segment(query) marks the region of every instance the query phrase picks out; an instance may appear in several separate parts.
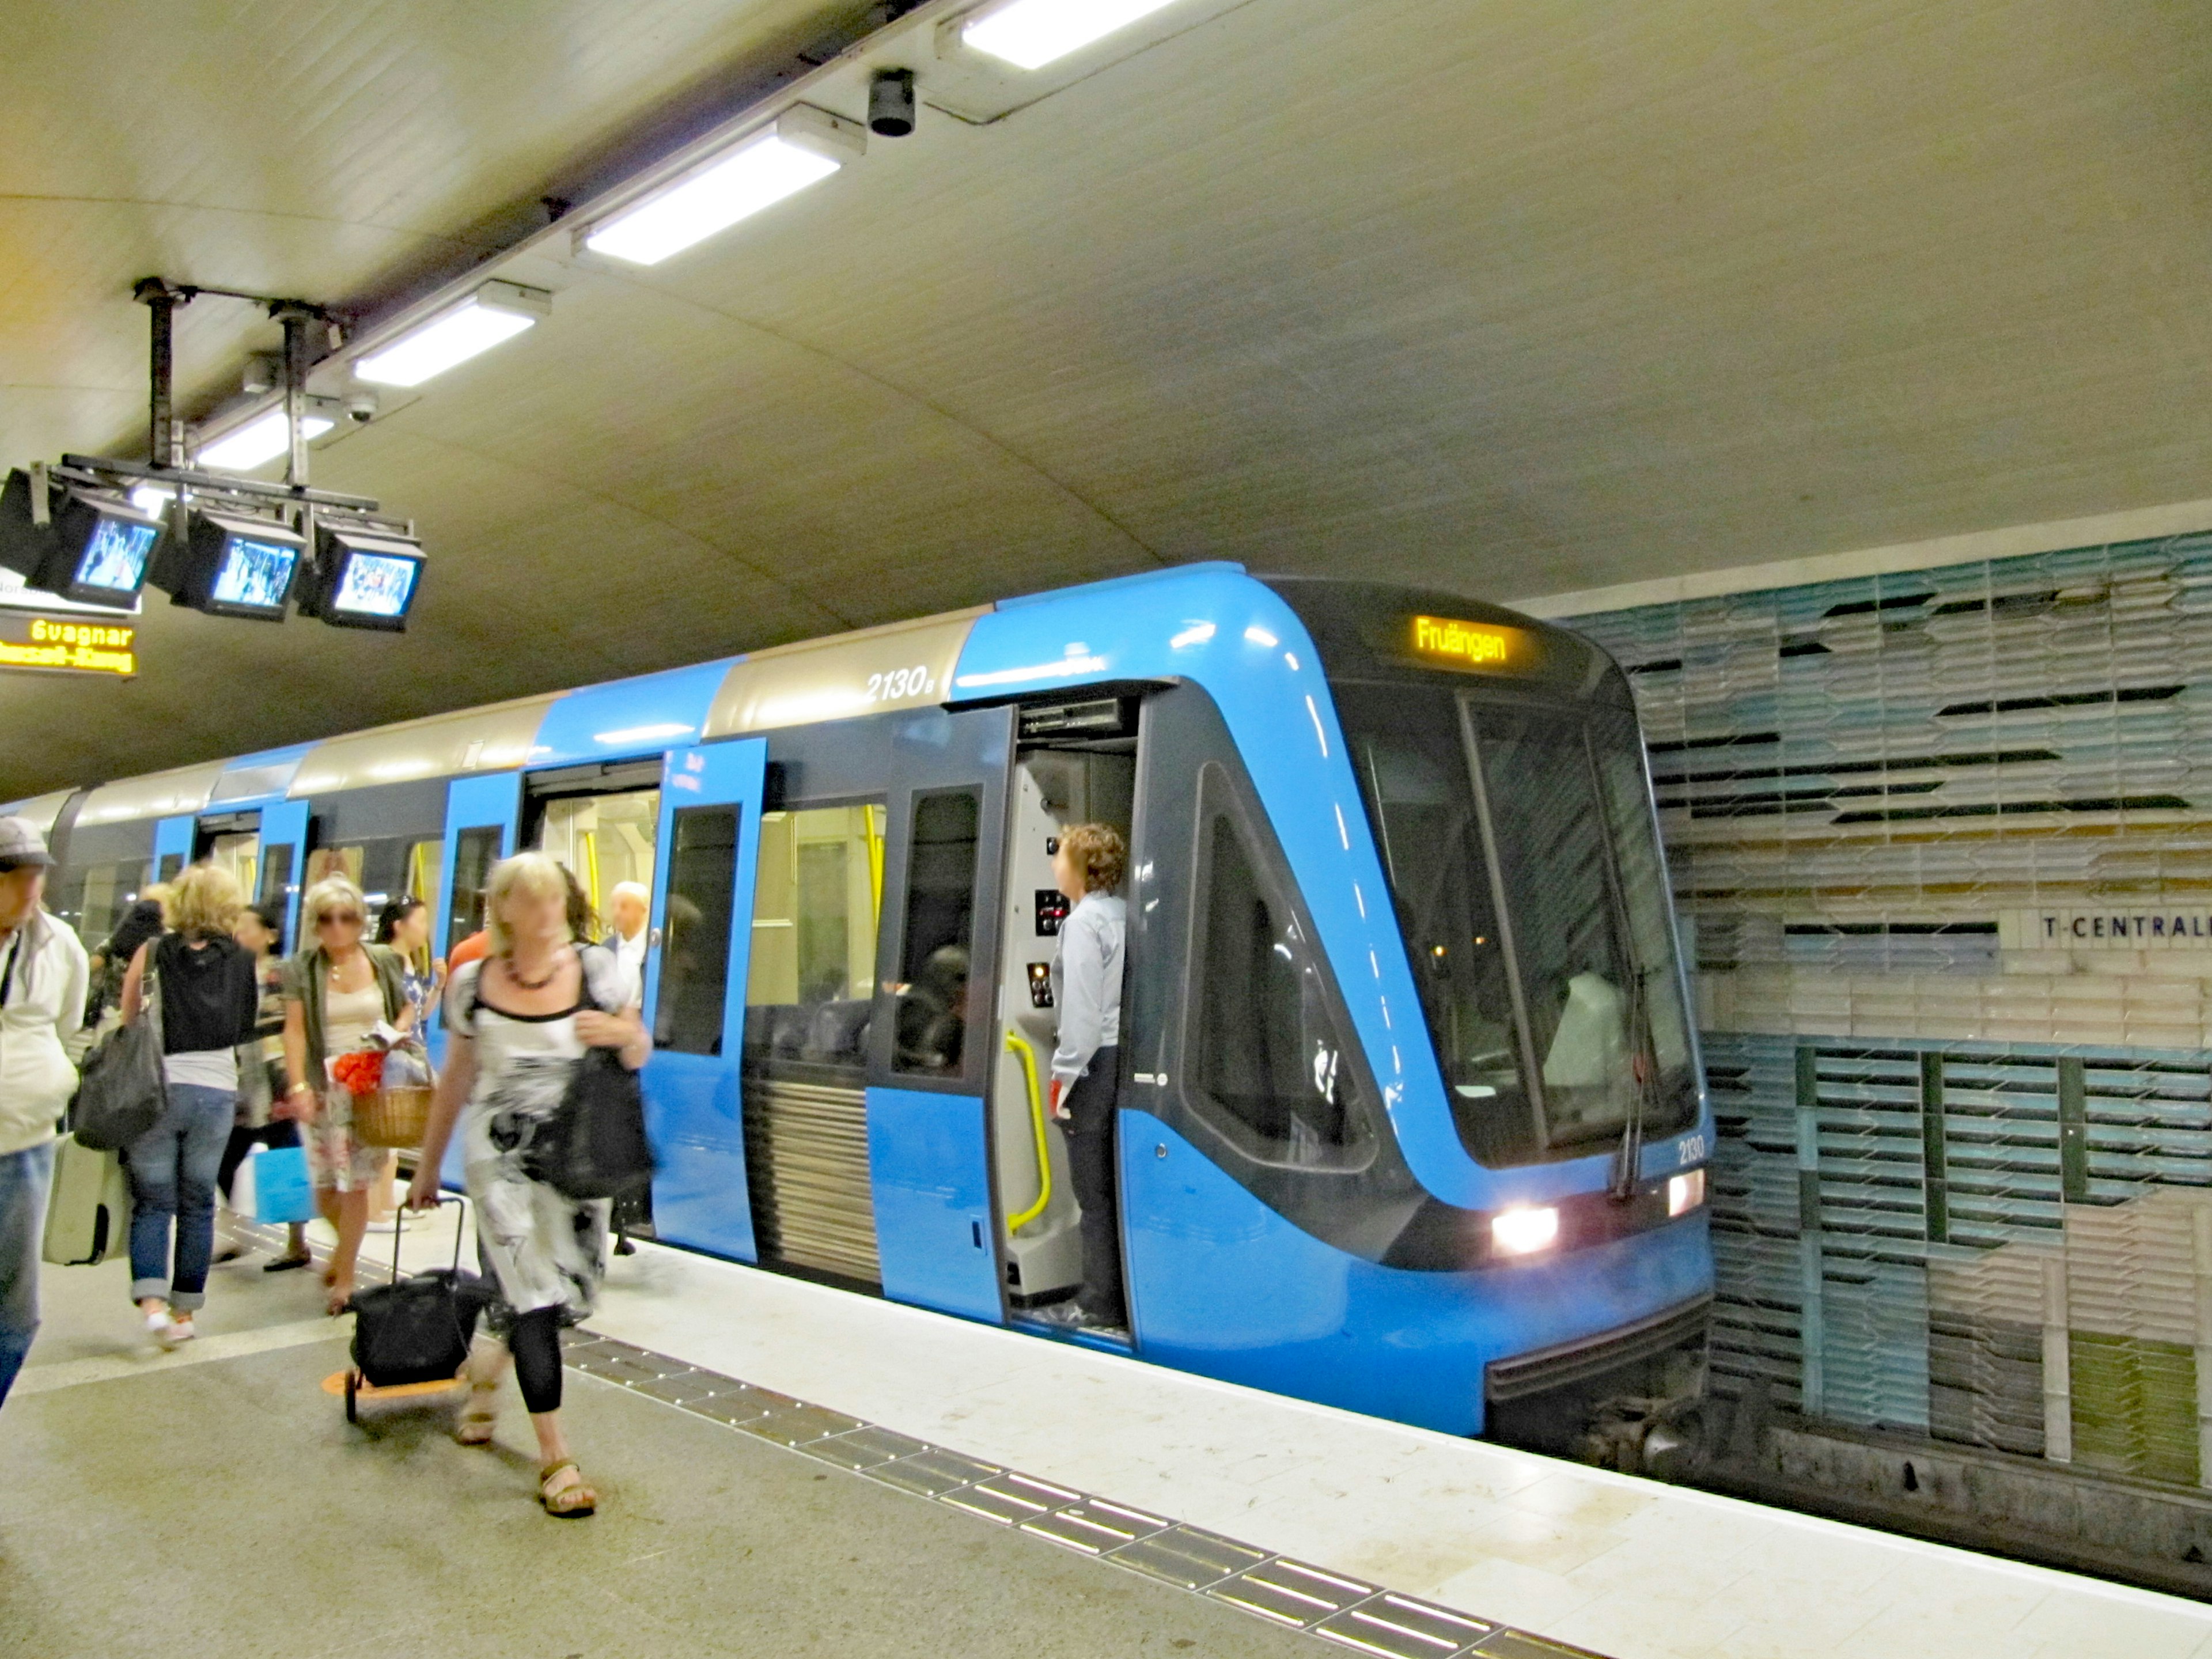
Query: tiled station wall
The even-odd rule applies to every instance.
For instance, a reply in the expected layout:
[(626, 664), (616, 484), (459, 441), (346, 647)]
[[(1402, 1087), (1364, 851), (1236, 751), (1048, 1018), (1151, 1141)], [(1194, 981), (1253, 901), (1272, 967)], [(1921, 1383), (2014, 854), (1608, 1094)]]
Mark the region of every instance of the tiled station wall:
[(1847, 1424), (1879, 1425), (2168, 1482), (2212, 1483), (2212, 533), (1641, 608), (1573, 619), (1629, 668), (1643, 714), (1720, 1129), (1711, 1206), (1721, 1290), (1714, 1358), (1721, 1392), (1764, 1376), (1777, 1401)]

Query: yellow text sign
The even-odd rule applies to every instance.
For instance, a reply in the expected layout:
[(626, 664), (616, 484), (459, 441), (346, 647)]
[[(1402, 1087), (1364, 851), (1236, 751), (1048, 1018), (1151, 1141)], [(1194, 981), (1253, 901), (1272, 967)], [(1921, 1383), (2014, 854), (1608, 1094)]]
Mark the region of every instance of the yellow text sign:
[(1528, 666), (1534, 646), (1526, 630), (1502, 625), (1417, 615), (1410, 619), (1408, 642), (1412, 656), (1426, 664), (1462, 670), (1510, 672)]
[(129, 677), (137, 674), (136, 626), (0, 613), (0, 668), (29, 669)]

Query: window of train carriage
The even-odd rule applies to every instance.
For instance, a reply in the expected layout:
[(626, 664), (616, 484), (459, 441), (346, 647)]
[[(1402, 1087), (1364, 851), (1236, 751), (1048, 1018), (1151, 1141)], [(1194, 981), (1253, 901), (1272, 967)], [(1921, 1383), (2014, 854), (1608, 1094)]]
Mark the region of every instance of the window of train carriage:
[(654, 1018), (654, 1041), (665, 1051), (719, 1056), (722, 1044), (740, 826), (739, 807), (720, 804), (677, 809), (673, 818), (665, 917), (662, 927), (659, 984)]
[[(365, 838), (314, 848), (307, 855), (304, 887), (309, 888), (330, 876), (343, 876), (361, 889), (369, 910), (368, 924), (374, 928), (380, 908), (392, 898), (407, 894), (434, 902), (438, 892), (435, 872), (443, 850), (442, 842), (401, 835)], [(289, 848), (269, 848), (271, 859)]]
[(981, 811), (981, 791), (973, 788), (917, 794), (914, 803), (908, 854), (893, 1070), (906, 1076), (951, 1078), (963, 1073), (972, 995), (981, 993), (971, 974)]
[(882, 804), (861, 803), (766, 811), (761, 820), (748, 971), (745, 1058), (748, 1064), (776, 1067), (825, 1066), (855, 1076), (865, 1067), (872, 1015), (887, 811)]
[(1486, 708), (1469, 711), (1486, 802), (1505, 890), (1511, 896), (1512, 949), (1527, 1012), (1531, 1054), (1540, 1073), (1544, 1140), (1550, 1148), (1597, 1145), (1620, 1134), (1640, 1104), (1647, 1133), (1680, 1127), (1696, 1096), (1658, 857), (1644, 801), (1640, 755), (1632, 721), (1529, 710)]
[(463, 828), (457, 834), (453, 894), (446, 950), (449, 955), (453, 948), (485, 927), (486, 902), (490, 871), (501, 856), (505, 831), (499, 824)]
[(1192, 1104), (1255, 1157), (1282, 1165), (1342, 1167), (1363, 1162), (1371, 1148), (1370, 1122), (1359, 1098), (1364, 1068), (1350, 1041), (1320, 952), (1267, 866), (1224, 768), (1210, 761), (1200, 769), (1190, 995), (1186, 999), (1184, 1064)]
[(1535, 1151), (1534, 1124), (1516, 1012), (1516, 996), (1498, 920), (1492, 862), (1485, 842), (1455, 696), (1441, 690), (1342, 684), (1334, 688), (1411, 967), (1463, 1146), (1476, 1158), (1496, 1164), (1530, 1156)]
[(150, 860), (141, 858), (100, 862), (68, 870), (53, 912), (76, 931), (88, 951), (97, 951), (112, 932), (147, 882)]

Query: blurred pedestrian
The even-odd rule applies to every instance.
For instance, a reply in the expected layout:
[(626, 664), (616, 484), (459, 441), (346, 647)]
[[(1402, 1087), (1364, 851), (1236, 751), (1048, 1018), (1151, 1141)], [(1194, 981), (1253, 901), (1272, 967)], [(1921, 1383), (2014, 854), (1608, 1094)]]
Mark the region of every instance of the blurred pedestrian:
[(412, 1028), (414, 1013), (405, 993), (403, 963), (392, 950), (365, 942), (366, 908), (359, 887), (341, 874), (319, 881), (301, 900), (302, 935), (312, 941), (285, 964), (283, 1041), (288, 1086), (280, 1111), (301, 1122), (319, 1211), (338, 1232), (337, 1246), (324, 1274), (327, 1312), (337, 1316), (352, 1297), (358, 1253), (368, 1224), (371, 1188), (385, 1170), (385, 1149), (362, 1145), (355, 1135), (350, 1091), (331, 1076), (331, 1063), (356, 1050), (386, 1048)]
[(403, 895), (387, 901), (379, 917), (374, 942), (395, 951), (403, 963), (403, 981), (409, 1000), (416, 1010), (415, 1030), (422, 1030), (444, 982), (447, 964), (432, 956), (430, 946), (432, 916), (427, 902), (412, 895)]
[(616, 884), (611, 895), (611, 929), (601, 943), (615, 953), (629, 988), (626, 1006), (642, 1005), (651, 893), (643, 884), (627, 880)]
[(252, 1042), (259, 1006), (255, 960), (232, 936), (243, 907), (239, 884), (226, 868), (200, 863), (184, 869), (172, 885), (166, 932), (137, 949), (125, 975), (120, 1004), (125, 1024), (137, 1022), (143, 1010), (147, 975), (154, 975), (160, 1013), (166, 1098), (161, 1115), (124, 1154), (134, 1201), (130, 1233), (132, 1298), (139, 1306), (147, 1332), (167, 1347), (191, 1339), (212, 1256), (216, 1178), (236, 1115), (240, 1046)]
[(467, 1189), (475, 1205), (479, 1250), (497, 1282), (500, 1297), (486, 1316), (494, 1343), (481, 1344), (471, 1364), (471, 1390), (457, 1432), (464, 1444), (488, 1444), (494, 1436), (496, 1390), (507, 1363), (513, 1362), (539, 1447), (539, 1501), (549, 1514), (565, 1517), (592, 1514), (597, 1498), (570, 1453), (562, 1428), (560, 1328), (587, 1317), (605, 1268), (607, 1204), (573, 1200), (526, 1171), (533, 1139), (557, 1108), (587, 1048), (612, 1048), (634, 1072), (650, 1054), (651, 1038), (622, 998), (620, 969), (605, 947), (579, 943), (573, 917), (573, 877), (545, 854), (526, 853), (504, 861), (492, 872), (487, 902), (491, 955), (454, 971), (444, 1003), (449, 1051), (408, 1202), (419, 1209), (436, 1203), (443, 1151), (459, 1124)]
[(41, 907), (45, 878), (53, 861), (39, 832), (24, 818), (0, 817), (0, 1405), (3, 1403), (39, 1328), (39, 1273), (46, 1200), (52, 1182), (56, 1125), (75, 1091), (77, 1076), (64, 1046), (81, 1029), (88, 1004), (88, 957), (76, 934)]

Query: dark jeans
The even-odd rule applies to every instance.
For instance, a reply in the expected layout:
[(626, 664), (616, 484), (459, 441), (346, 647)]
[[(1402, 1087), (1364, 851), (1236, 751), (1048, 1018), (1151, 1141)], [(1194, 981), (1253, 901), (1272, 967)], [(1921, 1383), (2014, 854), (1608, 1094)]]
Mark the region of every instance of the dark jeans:
[(44, 1224), (55, 1158), (55, 1142), (49, 1142), (0, 1157), (0, 1403), (3, 1403), (40, 1327), (39, 1276)]
[(1073, 1085), (1062, 1102), (1071, 1118), (1065, 1125), (1074, 1194), (1080, 1206), (1085, 1281), (1077, 1302), (1085, 1316), (1099, 1324), (1127, 1324), (1118, 1212), (1116, 1105), (1118, 1047), (1101, 1048), (1092, 1057), (1088, 1072)]
[[(216, 1179), (235, 1115), (235, 1095), (228, 1091), (172, 1083), (167, 1089), (167, 1104), (155, 1127), (129, 1147), (125, 1155), (134, 1202), (130, 1238), (132, 1300), (163, 1297), (179, 1313), (202, 1307), (213, 1248)], [(176, 1227), (173, 1274), (169, 1273), (172, 1220)]]

